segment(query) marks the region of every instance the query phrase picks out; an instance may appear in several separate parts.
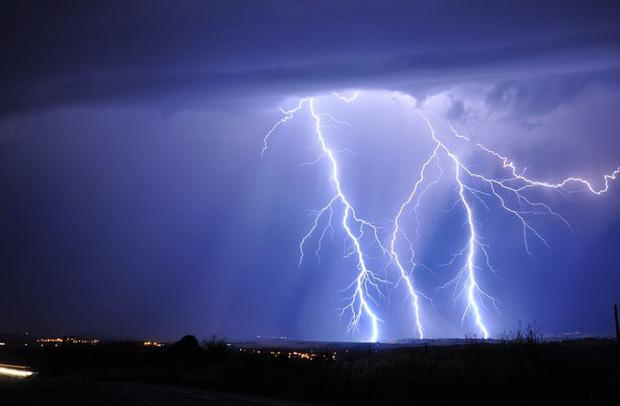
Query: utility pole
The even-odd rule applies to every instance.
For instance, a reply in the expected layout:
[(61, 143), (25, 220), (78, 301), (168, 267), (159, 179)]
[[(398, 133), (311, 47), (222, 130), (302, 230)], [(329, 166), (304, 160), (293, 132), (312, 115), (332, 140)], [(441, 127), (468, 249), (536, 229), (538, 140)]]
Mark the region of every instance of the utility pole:
[(614, 316), (615, 320), (616, 338), (617, 343), (619, 350), (620, 348), (620, 327), (618, 313), (618, 305), (616, 304), (614, 304)]

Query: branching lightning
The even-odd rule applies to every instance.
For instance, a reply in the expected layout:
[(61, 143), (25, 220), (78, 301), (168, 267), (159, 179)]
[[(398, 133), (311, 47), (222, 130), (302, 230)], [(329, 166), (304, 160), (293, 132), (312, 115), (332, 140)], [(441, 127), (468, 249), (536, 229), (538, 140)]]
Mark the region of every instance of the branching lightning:
[[(424, 338), (424, 334), (420, 317), (420, 307), (419, 298), (420, 294), (415, 290), (413, 282), (413, 277), (405, 270), (396, 248), (396, 243), (399, 235), (404, 235), (400, 228), (400, 224), (401, 218), (407, 207), (411, 203), (418, 193), (418, 189), (425, 180), (425, 176), (426, 170), (433, 160), (436, 160), (439, 147), (435, 147), (432, 154), (423, 164), (419, 177), (416, 182), (411, 193), (404, 203), (400, 207), (395, 219), (390, 241), (390, 251), (393, 261), (399, 272), (400, 276), (405, 283), (411, 302), (413, 310), (415, 326), (420, 339)], [(410, 246), (412, 267), (415, 268), (415, 251), (412, 243), (405, 235), (404, 237)]]
[[(591, 192), (597, 195), (604, 193), (609, 189), (609, 181), (615, 179), (620, 172), (620, 167), (611, 174), (604, 176), (605, 186), (597, 191), (588, 181), (581, 178), (569, 177), (557, 183), (550, 183), (534, 180), (524, 176), (525, 171), (519, 173), (515, 165), (508, 158), (478, 143), (479, 148), (500, 160), (503, 168), (510, 171), (510, 177), (499, 179), (486, 176), (476, 172), (467, 166), (444, 142), (440, 141), (428, 117), (419, 112), (427, 127), (436, 146), (429, 160), (437, 157), (438, 148), (442, 150), (454, 164), (456, 184), (460, 202), (465, 210), (467, 228), (469, 234), (465, 248), (455, 255), (450, 263), (454, 262), (456, 258), (465, 255), (465, 261), (456, 278), (448, 282), (456, 284), (464, 279), (462, 294), (465, 293), (467, 305), (463, 314), (463, 320), (468, 313), (472, 313), (475, 324), (483, 338), (489, 338), (489, 330), (483, 319), (480, 301), (486, 297), (497, 310), (497, 300), (481, 289), (476, 277), (476, 270), (480, 269), (477, 259), (480, 255), (484, 257), (484, 265), (490, 270), (495, 272), (490, 263), (486, 245), (482, 243), (477, 233), (475, 216), (471, 200), (472, 196), (489, 209), (483, 198), (490, 197), (496, 199), (500, 207), (518, 221), (522, 228), (523, 240), (526, 251), (531, 255), (528, 236), (534, 236), (546, 246), (550, 246), (540, 233), (528, 221), (527, 216), (546, 215), (552, 216), (570, 227), (569, 223), (559, 214), (543, 203), (533, 201), (521, 193), (528, 188), (538, 187), (554, 189), (562, 189), (571, 182), (582, 184)], [(488, 190), (484, 191), (467, 183), (465, 177), (485, 185)], [(469, 138), (462, 135), (451, 125), (450, 126), (455, 137), (470, 142)], [(509, 195), (517, 203), (516, 207), (508, 202)], [(423, 166), (420, 179), (422, 179), (428, 161)], [(416, 194), (417, 182), (411, 195)]]
[[(441, 287), (454, 286), (454, 299), (464, 298), (465, 304), (461, 319), (463, 323), (469, 315), (480, 336), (486, 339), (490, 337), (490, 330), (484, 316), (485, 303), (489, 303), (499, 312), (497, 300), (482, 289), (477, 274), (484, 269), (495, 272), (490, 260), (489, 247), (478, 233), (477, 206), (488, 211), (493, 203), (512, 218), (520, 225), (525, 252), (532, 256), (531, 238), (547, 246), (548, 242), (530, 221), (534, 217), (549, 216), (570, 227), (569, 223), (548, 205), (528, 197), (527, 191), (536, 188), (555, 190), (574, 193), (566, 187), (574, 184), (597, 196), (609, 191), (611, 181), (620, 176), (620, 167), (603, 177), (604, 187), (597, 188), (582, 177), (569, 177), (555, 183), (542, 181), (525, 176), (525, 169), (520, 171), (509, 158), (481, 144), (474, 144), (477, 148), (499, 164), (506, 177), (487, 176), (466, 163), (452, 148), (452, 143), (439, 136), (429, 118), (422, 111), (416, 110), (427, 127), (433, 148), (418, 172), (410, 192), (397, 210), (385, 246), (380, 237), (379, 228), (359, 215), (343, 190), (337, 151), (331, 148), (323, 130), (333, 126), (322, 122), (325, 117), (333, 124), (351, 126), (346, 122), (338, 120), (326, 112), (318, 113), (314, 97), (302, 98), (294, 108), (287, 110), (281, 109), (283, 116), (265, 135), (261, 157), (268, 150), (270, 139), (277, 130), (306, 107), (314, 123), (313, 133), (321, 149), (321, 153), (315, 160), (301, 165), (315, 164), (326, 158), (330, 169), (329, 183), (333, 194), (323, 207), (312, 212), (313, 218), (312, 225), (299, 244), (299, 266), (304, 261), (306, 246), (313, 235), (318, 234), (318, 246), (314, 252), (318, 262), (323, 242), (328, 231), (334, 232), (334, 217), (339, 218), (339, 224), (349, 244), (345, 257), (355, 257), (357, 272), (349, 288), (353, 291), (341, 312), (350, 314), (349, 330), (357, 330), (362, 318), (367, 318), (371, 325), (370, 341), (375, 343), (380, 338), (377, 295), (383, 296), (382, 287), (391, 283), (387, 279), (381, 278), (369, 268), (363, 239), (369, 234), (371, 242), (381, 250), (389, 260), (388, 265), (395, 268), (398, 281), (394, 286), (404, 285), (410, 303), (415, 335), (422, 339), (424, 335), (421, 298), (430, 299), (416, 288), (414, 276), (416, 269), (425, 267), (417, 262), (415, 245), (420, 236), (417, 210), (424, 195), (445, 176), (447, 167), (451, 168), (457, 200), (453, 208), (462, 207), (467, 237), (461, 250), (454, 254), (447, 265), (453, 265), (462, 258), (462, 262), (455, 277)], [(415, 238), (411, 239), (402, 227), (407, 212), (413, 212), (416, 220)], [(462, 135), (450, 124), (453, 142), (472, 144), (468, 137)], [(361, 92), (357, 91), (350, 96), (332, 93), (340, 101), (350, 103), (356, 100)], [(403, 241), (409, 254), (404, 261), (399, 241)], [(435, 176), (428, 174), (433, 166), (439, 174)]]
[[(286, 115), (271, 128), (265, 137), (263, 153), (267, 150), (269, 138), (278, 127), (288, 121), (306, 104), (314, 121), (314, 132), (322, 151), (322, 156), (326, 157), (329, 161), (331, 172), (329, 180), (334, 194), (327, 204), (315, 212), (314, 222), (310, 230), (302, 239), (299, 245), (300, 254), (299, 265), (301, 265), (304, 255), (304, 247), (309, 237), (317, 230), (320, 222), (326, 213), (329, 213), (327, 224), (323, 230), (319, 242), (319, 250), (327, 229), (332, 227), (332, 220), (335, 206), (338, 202), (343, 206), (341, 220), (341, 225), (351, 244), (351, 250), (350, 254), (356, 257), (358, 274), (350, 286), (354, 292), (346, 305), (342, 308), (342, 313), (349, 312), (351, 316), (348, 329), (352, 331), (357, 329), (363, 314), (369, 318), (371, 326), (371, 335), (368, 341), (375, 342), (379, 339), (379, 325), (380, 319), (372, 309), (370, 301), (374, 301), (371, 291), (381, 295), (381, 285), (388, 282), (378, 277), (367, 265), (366, 256), (361, 241), (365, 231), (370, 230), (374, 240), (381, 249), (385, 251), (385, 248), (379, 239), (377, 227), (357, 215), (356, 211), (346, 196), (342, 189), (338, 163), (335, 152), (329, 146), (323, 133), (321, 117), (326, 115), (318, 114), (315, 109), (315, 98), (304, 98), (293, 110), (281, 110)], [(346, 102), (352, 101), (354, 98), (347, 98)]]
[(360, 93), (360, 91), (356, 91), (350, 96), (346, 96), (341, 94), (337, 92), (333, 92), (332, 95), (345, 102), (345, 103), (349, 103), (356, 100)]

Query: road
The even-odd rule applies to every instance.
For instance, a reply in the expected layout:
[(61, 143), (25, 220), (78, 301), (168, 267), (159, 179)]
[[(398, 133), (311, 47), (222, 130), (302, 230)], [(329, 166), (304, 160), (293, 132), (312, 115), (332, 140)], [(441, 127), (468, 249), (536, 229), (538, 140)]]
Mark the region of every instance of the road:
[(179, 406), (304, 406), (310, 406), (310, 404), (240, 395), (235, 394), (219, 393), (190, 388), (162, 385), (155, 385), (136, 383), (114, 382), (103, 382), (99, 385), (117, 404), (158, 406), (172, 405)]

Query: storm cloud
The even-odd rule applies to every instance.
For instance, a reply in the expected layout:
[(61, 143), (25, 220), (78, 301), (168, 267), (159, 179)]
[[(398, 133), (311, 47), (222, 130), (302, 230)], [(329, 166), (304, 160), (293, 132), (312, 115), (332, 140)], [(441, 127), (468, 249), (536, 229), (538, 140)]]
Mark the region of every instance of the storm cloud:
[(168, 110), (220, 104), (246, 98), (303, 94), (341, 88), (388, 88), (423, 94), (461, 82), (494, 82), (498, 84), (487, 100), (503, 103), (499, 95), (505, 88), (520, 89), (515, 107), (522, 110), (524, 102), (535, 108), (548, 108), (554, 101), (524, 100), (524, 88), (535, 86), (542, 76), (562, 75), (564, 80), (555, 80), (554, 97), (570, 97), (575, 88), (573, 76), (584, 85), (616, 76), (620, 52), (619, 7), (613, 2), (589, 2), (587, 7), (560, 1), (519, 3), (505, 2), (397, 2), (386, 5), (375, 1), (303, 2), (294, 5), (276, 1), (258, 2), (234, 1), (225, 3), (188, 1), (177, 7), (165, 2), (132, 1), (120, 3), (78, 2), (53, 3), (19, 2), (5, 4), (1, 19), (2, 39), (0, 46), (6, 62), (0, 69), (2, 91), (0, 110), (2, 115), (80, 104), (151, 105)]

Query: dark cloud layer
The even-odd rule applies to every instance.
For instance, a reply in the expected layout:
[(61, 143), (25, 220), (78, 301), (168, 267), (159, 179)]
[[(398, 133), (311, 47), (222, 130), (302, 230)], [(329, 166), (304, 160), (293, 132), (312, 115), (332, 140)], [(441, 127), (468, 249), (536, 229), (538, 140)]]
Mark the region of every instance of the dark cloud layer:
[(17, 2), (5, 4), (0, 22), (2, 37), (0, 47), (6, 61), (0, 69), (0, 115), (78, 103), (149, 104), (170, 109), (217, 103), (241, 96), (296, 94), (338, 87), (386, 87), (420, 92), (464, 80), (530, 76), (538, 72), (595, 71), (617, 65), (620, 52), (620, 6), (615, 2), (574, 3), (560, 1), (540, 2), (395, 2), (363, 1), (290, 3), (273, 1), (185, 2), (174, 6), (168, 2), (64, 2), (59, 3)]

